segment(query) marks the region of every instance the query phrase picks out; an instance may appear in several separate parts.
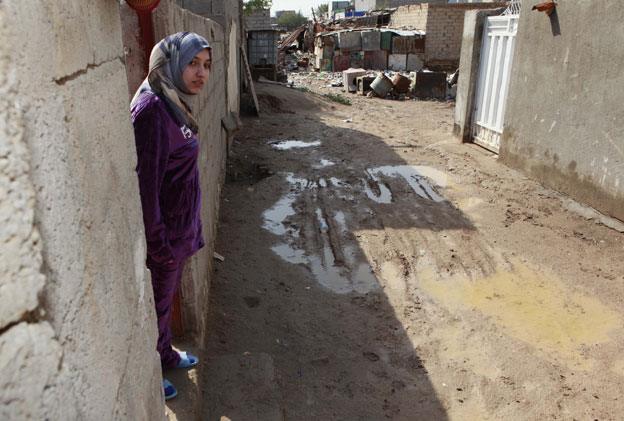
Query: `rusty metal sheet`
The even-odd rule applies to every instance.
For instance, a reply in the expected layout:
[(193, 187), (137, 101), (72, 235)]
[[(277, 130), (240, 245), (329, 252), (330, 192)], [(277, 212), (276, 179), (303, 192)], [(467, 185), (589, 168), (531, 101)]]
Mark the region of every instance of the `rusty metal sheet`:
[(333, 68), (332, 64), (333, 64), (331, 59), (321, 59), (320, 62), (320, 69), (321, 71), (332, 72)]
[(361, 31), (362, 45), (362, 51), (375, 51), (381, 48), (381, 31)]
[(333, 59), (333, 71), (336, 72), (341, 72), (348, 69), (350, 66), (350, 55), (346, 54), (348, 55), (335, 55)]
[(364, 52), (360, 51), (356, 51), (358, 52), (352, 52), (349, 54), (350, 60), (350, 67), (353, 68), (362, 68), (363, 64)]
[(338, 38), (339, 48), (342, 50), (347, 50), (354, 51), (361, 50), (362, 46), (362, 41), (361, 36), (359, 31), (348, 31), (344, 32), (339, 32)]
[(365, 51), (364, 54), (363, 66), (362, 67), (368, 70), (386, 70), (388, 66), (388, 52), (384, 50), (379, 50), (375, 51)]
[(418, 72), (416, 75), (416, 82), (414, 91), (414, 95), (418, 98), (433, 98), (442, 100), (446, 98), (446, 91), (447, 85), (445, 72)]
[(409, 36), (397, 36), (392, 39), (392, 52), (395, 54), (403, 54), (424, 53), (425, 49), (425, 37)]

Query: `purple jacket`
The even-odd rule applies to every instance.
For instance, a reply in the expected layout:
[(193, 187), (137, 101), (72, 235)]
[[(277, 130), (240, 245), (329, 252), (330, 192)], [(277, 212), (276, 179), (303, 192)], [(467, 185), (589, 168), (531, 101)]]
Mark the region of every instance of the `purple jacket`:
[(131, 112), (138, 158), (137, 169), (147, 244), (148, 259), (158, 264), (164, 264), (173, 261), (179, 262), (193, 254), (204, 245), (200, 215), (201, 207), (201, 195), (197, 162), (199, 151), (197, 135), (185, 126), (181, 127), (171, 116), (163, 100), (150, 91), (141, 94)]

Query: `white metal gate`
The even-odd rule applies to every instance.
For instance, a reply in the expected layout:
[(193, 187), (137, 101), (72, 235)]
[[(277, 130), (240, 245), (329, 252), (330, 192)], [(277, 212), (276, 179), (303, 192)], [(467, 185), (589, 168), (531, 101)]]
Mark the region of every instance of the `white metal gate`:
[(479, 70), (472, 127), (472, 136), (474, 142), (494, 152), (498, 153), (500, 145), (500, 139), (503, 131), (504, 117), (511, 71), (519, 15), (515, 13), (488, 17), (485, 25)]

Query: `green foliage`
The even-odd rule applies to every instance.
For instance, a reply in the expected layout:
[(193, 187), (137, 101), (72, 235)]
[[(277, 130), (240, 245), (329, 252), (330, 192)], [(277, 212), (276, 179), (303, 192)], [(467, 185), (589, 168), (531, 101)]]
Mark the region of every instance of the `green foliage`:
[(328, 14), (329, 8), (329, 4), (327, 3), (323, 4), (322, 4), (317, 7), (316, 10), (317, 17), (321, 18), (321, 17), (329, 15)]
[(308, 22), (308, 18), (302, 15), (301, 12), (294, 14), (284, 14), (279, 17), (277, 22), (278, 24), (286, 27), (290, 30), (294, 29)]
[(244, 2), (244, 13), (248, 15), (250, 14), (255, 10), (263, 9), (267, 9), (271, 7), (272, 5), (272, 0), (249, 0)]
[(335, 102), (345, 105), (352, 105), (351, 101), (343, 96), (339, 94), (324, 94), (323, 96), (328, 99)]

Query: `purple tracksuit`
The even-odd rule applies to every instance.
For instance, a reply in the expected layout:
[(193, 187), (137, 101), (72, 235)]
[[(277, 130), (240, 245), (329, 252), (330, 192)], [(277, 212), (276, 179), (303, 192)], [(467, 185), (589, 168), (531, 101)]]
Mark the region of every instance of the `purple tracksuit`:
[(147, 244), (147, 266), (151, 271), (159, 333), (157, 349), (160, 354), (163, 367), (175, 367), (181, 357), (171, 348), (171, 311), (174, 294), (179, 286), (185, 259), (204, 246), (200, 216), (201, 196), (197, 163), (199, 148), (197, 136), (188, 128), (177, 123), (170, 114), (164, 101), (150, 91), (141, 94), (131, 111), (138, 158), (137, 169)]

